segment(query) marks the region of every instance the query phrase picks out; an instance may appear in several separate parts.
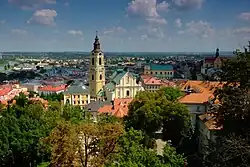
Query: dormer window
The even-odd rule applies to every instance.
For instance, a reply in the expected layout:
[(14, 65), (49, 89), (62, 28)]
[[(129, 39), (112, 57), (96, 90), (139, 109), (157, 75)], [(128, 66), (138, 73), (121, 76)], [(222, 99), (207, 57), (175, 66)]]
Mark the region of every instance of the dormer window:
[(99, 55), (101, 56), (102, 54), (100, 51)]

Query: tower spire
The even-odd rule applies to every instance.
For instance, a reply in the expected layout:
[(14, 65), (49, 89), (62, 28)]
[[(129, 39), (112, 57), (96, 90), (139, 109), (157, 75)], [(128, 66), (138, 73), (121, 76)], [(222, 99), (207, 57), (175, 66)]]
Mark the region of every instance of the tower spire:
[(216, 51), (216, 57), (219, 57), (219, 48), (217, 48)]
[(98, 36), (98, 31), (96, 31), (96, 35), (94, 44), (93, 44), (94, 46), (94, 50), (92, 51), (100, 51), (100, 44)]

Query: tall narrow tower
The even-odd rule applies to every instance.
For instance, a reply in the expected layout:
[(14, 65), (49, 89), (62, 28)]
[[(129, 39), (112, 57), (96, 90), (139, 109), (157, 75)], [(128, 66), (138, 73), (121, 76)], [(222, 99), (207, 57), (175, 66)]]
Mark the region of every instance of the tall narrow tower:
[(102, 89), (105, 84), (105, 76), (104, 59), (104, 55), (102, 51), (101, 50), (98, 34), (96, 33), (95, 41), (93, 45), (94, 45), (94, 47), (91, 53), (90, 59), (89, 72), (89, 81), (90, 95), (92, 99), (96, 99), (97, 97), (97, 95)]

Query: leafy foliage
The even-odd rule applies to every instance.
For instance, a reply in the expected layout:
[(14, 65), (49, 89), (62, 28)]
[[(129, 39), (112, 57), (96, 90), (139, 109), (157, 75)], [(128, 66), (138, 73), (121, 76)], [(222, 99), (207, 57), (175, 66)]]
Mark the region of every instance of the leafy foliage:
[(204, 166), (208, 166), (223, 167), (225, 166), (230, 167), (232, 166), (237, 167), (250, 166), (250, 158), (249, 154), (250, 148), (250, 140), (249, 135), (250, 125), (249, 121), (250, 117), (250, 103), (249, 105), (250, 97), (249, 93), (250, 83), (250, 55), (249, 51), (244, 53), (240, 53), (233, 59), (228, 61), (223, 68), (224, 73), (221, 78), (227, 81), (227, 83), (222, 89), (218, 89), (215, 93), (215, 97), (220, 101), (220, 105), (214, 107), (214, 114), (217, 119), (217, 126), (223, 127), (223, 129), (217, 133), (217, 140), (215, 144), (213, 143), (210, 144), (207, 149), (208, 153), (206, 157), (205, 156)]
[(69, 122), (62, 122), (55, 128), (47, 139), (52, 145), (52, 160), (51, 162), (52, 166), (70, 166), (74, 164), (74, 166), (82, 166), (86, 167), (90, 165), (93, 166), (101, 166), (107, 162), (111, 158), (111, 154), (115, 152), (115, 151), (118, 146), (117, 142), (118, 138), (122, 135), (123, 131), (122, 125), (118, 124), (103, 123), (101, 124), (89, 123), (73, 124)]
[(42, 93), (40, 97), (46, 100), (51, 101), (56, 101), (61, 102), (61, 99), (62, 101), (64, 97), (63, 93), (58, 93), (60, 94), (54, 93), (46, 95), (45, 95)]
[[(136, 129), (136, 130), (140, 130), (151, 138), (155, 138), (155, 134), (158, 130), (162, 130), (163, 134), (163, 140), (171, 140), (173, 145), (176, 146), (180, 145), (182, 139), (190, 135), (191, 124), (190, 121), (190, 115), (188, 109), (183, 105), (174, 100), (179, 96), (179, 92), (177, 89), (176, 91), (171, 89), (164, 89), (160, 91), (155, 93), (151, 92), (142, 92), (138, 93), (134, 100), (130, 103), (128, 116), (125, 119), (125, 123), (128, 128), (132, 127)], [(161, 94), (164, 92), (165, 95)]]
[(181, 155), (177, 155), (174, 149), (168, 145), (165, 146), (163, 156), (157, 155), (156, 151), (148, 148), (144, 147), (142, 143), (144, 139), (143, 134), (142, 132), (134, 130), (135, 129), (130, 129), (120, 138), (119, 142), (120, 146), (121, 146), (118, 154), (114, 157), (113, 162), (106, 164), (106, 166), (115, 167), (152, 167), (150, 166), (159, 167), (183, 167), (184, 161), (183, 157)]

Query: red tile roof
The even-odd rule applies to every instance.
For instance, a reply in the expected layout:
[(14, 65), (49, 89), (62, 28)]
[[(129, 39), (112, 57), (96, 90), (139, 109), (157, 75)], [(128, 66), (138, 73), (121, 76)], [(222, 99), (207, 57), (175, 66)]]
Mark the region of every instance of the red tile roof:
[(213, 63), (216, 59), (216, 57), (206, 57), (205, 59), (205, 63)]
[(54, 85), (45, 85), (47, 86), (42, 86), (37, 89), (40, 91), (45, 91), (56, 92), (64, 90), (66, 90), (66, 85), (52, 86)]
[(114, 116), (121, 118), (127, 115), (128, 113), (128, 106), (129, 104), (132, 100), (132, 98), (121, 98), (119, 99), (114, 99), (114, 104), (114, 108), (112, 108), (113, 106), (111, 105), (105, 105), (98, 110), (99, 113), (110, 113)]
[(172, 82), (168, 80), (162, 80), (150, 75), (142, 75), (141, 78), (143, 79), (143, 83), (146, 85), (157, 85), (164, 86), (168, 87), (169, 86), (173, 87), (177, 85), (176, 84), (175, 82)]
[(12, 89), (9, 85), (8, 87), (6, 87), (0, 88), (0, 96), (3, 96), (8, 94)]

